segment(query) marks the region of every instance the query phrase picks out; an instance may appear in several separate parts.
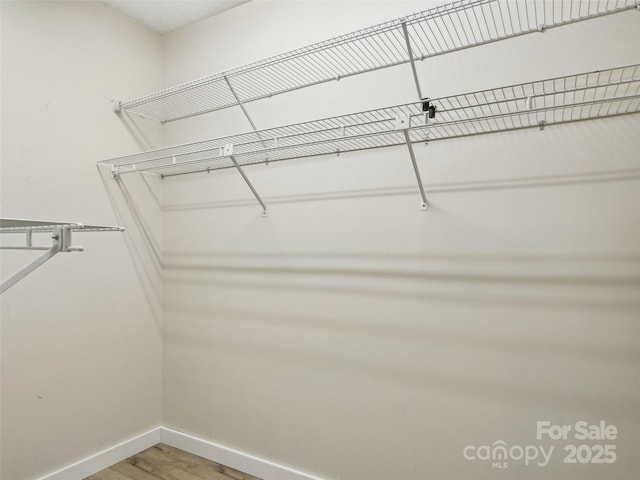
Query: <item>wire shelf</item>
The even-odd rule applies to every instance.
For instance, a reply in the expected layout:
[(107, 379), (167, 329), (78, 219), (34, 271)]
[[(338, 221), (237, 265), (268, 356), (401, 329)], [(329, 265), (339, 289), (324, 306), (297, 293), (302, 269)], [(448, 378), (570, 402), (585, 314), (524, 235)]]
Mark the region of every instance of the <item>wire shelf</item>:
[[(64, 252), (81, 252), (85, 248), (81, 246), (73, 246), (72, 241), (72, 232), (124, 231), (124, 228), (115, 226), (90, 225), (78, 223), (20, 219), (10, 218), (0, 218), (0, 234), (8, 233), (13, 234), (25, 234), (22, 245), (0, 245), (1, 250), (43, 251), (43, 253), (5, 280), (0, 283), (0, 295), (59, 253)], [(48, 235), (51, 244), (47, 246), (34, 245), (34, 235), (49, 231), (54, 235)]]
[(404, 23), (410, 39), (413, 59), (419, 60), (571, 23), (627, 10), (636, 7), (637, 0), (458, 0), (449, 4), (430, 9), (256, 62), (179, 85), (136, 99), (119, 103), (118, 107), (122, 110), (163, 122), (167, 122), (226, 108), (306, 87), (350, 76), (410, 62), (403, 30)]
[(640, 64), (633, 65), (525, 83), (429, 100), (438, 109), (435, 118), (428, 118), (421, 102), (412, 103), (202, 141), (126, 156), (100, 162), (110, 164), (116, 174), (125, 174), (140, 171), (151, 171), (168, 176), (234, 167), (233, 158), (242, 166), (268, 162), (400, 145), (406, 143), (404, 128), (397, 129), (398, 117), (411, 119), (407, 129), (411, 143), (433, 141), (563, 123), (640, 112)]
[(30, 231), (35, 232), (52, 232), (59, 228), (76, 232), (85, 231), (83, 232), (106, 231), (124, 231), (124, 227), (112, 226), (90, 225), (78, 223), (44, 221), (7, 218), (0, 218), (0, 233), (26, 233)]

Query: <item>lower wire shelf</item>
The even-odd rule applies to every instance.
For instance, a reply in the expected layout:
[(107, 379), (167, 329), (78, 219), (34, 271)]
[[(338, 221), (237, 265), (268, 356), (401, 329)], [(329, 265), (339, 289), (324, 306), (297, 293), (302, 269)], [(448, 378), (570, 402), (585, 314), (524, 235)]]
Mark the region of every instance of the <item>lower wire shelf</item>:
[(439, 140), (522, 129), (640, 112), (640, 64), (632, 65), (530, 82), (406, 104), (207, 140), (140, 153), (98, 162), (110, 165), (114, 176), (143, 171), (155, 172), (165, 177), (293, 159)]

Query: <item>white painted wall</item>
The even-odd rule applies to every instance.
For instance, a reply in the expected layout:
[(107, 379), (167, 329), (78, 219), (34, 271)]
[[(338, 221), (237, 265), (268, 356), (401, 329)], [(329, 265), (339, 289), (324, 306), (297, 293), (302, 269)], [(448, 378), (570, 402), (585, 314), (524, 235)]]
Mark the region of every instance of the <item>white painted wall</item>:
[[(419, 199), (407, 151), (401, 148), (259, 166), (245, 169), (271, 210), (266, 220), (239, 176), (230, 171), (165, 179), (164, 425), (328, 479), (361, 480), (464, 478), (573, 479), (636, 478), (638, 469), (639, 415), (640, 223), (637, 211), (640, 200), (639, 115), (468, 139), (416, 147), (431, 206), (429, 213), (417, 211)], [(168, 86), (431, 6), (433, 2), (254, 2), (170, 34), (166, 39), (165, 76)], [(634, 11), (446, 56), (419, 65), (424, 94), (431, 97), (639, 62), (640, 16)], [(409, 66), (279, 96), (247, 107), (260, 128), (415, 100)], [(620, 429), (615, 465), (563, 465), (563, 442), (536, 441), (536, 420), (564, 423), (608, 421)], [(463, 460), (464, 446), (491, 444), (499, 439), (511, 445), (556, 445), (552, 460), (547, 467), (512, 465), (499, 473), (490, 464)], [(168, 144), (218, 136), (250, 129), (238, 110), (221, 112), (166, 126)]]
[[(638, 400), (640, 263), (638, 116), (431, 144), (417, 151), (432, 209), (418, 212), (418, 196), (407, 152), (400, 148), (254, 167), (246, 170), (271, 208), (266, 220), (240, 178), (231, 171), (166, 179), (128, 176), (118, 184), (95, 171), (95, 161), (139, 150), (130, 133), (107, 106), (112, 95), (132, 98), (168, 86), (432, 6), (433, 2), (253, 2), (160, 38), (95, 2), (2, 2), (2, 215), (124, 224), (128, 233), (76, 235), (86, 252), (59, 256), (2, 296), (2, 479), (33, 479), (160, 424), (327, 479), (452, 478), (494, 479), (499, 474), (486, 463), (464, 461), (463, 447), (503, 440), (512, 445), (556, 446), (548, 467), (509, 465), (509, 478), (632, 479), (640, 466), (636, 445), (640, 441)], [(430, 60), (418, 66), (424, 92), (432, 97), (540, 78), (640, 62), (638, 13), (631, 12)], [(415, 100), (408, 66), (308, 89), (247, 106), (260, 128)], [(617, 461), (614, 465), (562, 465), (564, 443), (535, 440), (535, 422), (606, 421), (618, 426)], [(141, 123), (152, 143), (175, 143), (234, 133), (250, 127), (236, 109), (158, 127)], [(0, 256), (3, 278), (32, 257), (12, 252)]]
[[(75, 234), (75, 243), (85, 246), (85, 252), (60, 254), (1, 296), (2, 423), (2, 480), (32, 480), (158, 425), (161, 421), (161, 285), (158, 260), (152, 256), (161, 249), (162, 216), (155, 198), (162, 199), (157, 181), (130, 178), (120, 189), (110, 180), (105, 186), (95, 164), (98, 160), (134, 151), (138, 147), (124, 125), (110, 109), (110, 99), (115, 95), (134, 97), (162, 87), (162, 39), (98, 2), (2, 2), (2, 121), (1, 216), (125, 225), (127, 233)], [(32, 252), (3, 252), (1, 262), (3, 280), (35, 256)], [(146, 216), (145, 235), (127, 205), (125, 193)], [(161, 140), (159, 127), (147, 130), (150, 139)]]

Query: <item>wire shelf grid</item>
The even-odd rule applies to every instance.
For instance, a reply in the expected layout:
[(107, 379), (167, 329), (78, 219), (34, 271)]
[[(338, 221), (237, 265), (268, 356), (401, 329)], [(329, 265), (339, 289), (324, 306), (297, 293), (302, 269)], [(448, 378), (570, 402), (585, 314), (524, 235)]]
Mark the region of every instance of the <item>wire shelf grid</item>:
[[(152, 171), (165, 176), (229, 168), (234, 166), (231, 154), (240, 166), (283, 160), (393, 146), (407, 143), (402, 129), (398, 129), (396, 124), (398, 117), (410, 118), (410, 125), (407, 129), (411, 143), (433, 141), (526, 128), (640, 112), (640, 64), (621, 67), (490, 89), (429, 100), (437, 109), (436, 117), (431, 119), (423, 109), (423, 102), (417, 102), (207, 140), (130, 155), (100, 162), (112, 165), (121, 174), (142, 171)], [(224, 148), (232, 144), (232, 153)]]
[(33, 220), (6, 218), (0, 218), (0, 233), (14, 233), (41, 232), (52, 232), (59, 228), (77, 232), (114, 231), (124, 231), (124, 228), (117, 226), (89, 225), (80, 223), (60, 222)]
[(223, 72), (208, 76), (120, 104), (120, 109), (141, 116), (165, 122), (181, 119), (269, 97), (294, 90), (350, 76), (406, 63), (410, 61), (402, 26), (406, 26), (412, 48), (412, 58), (419, 60), (542, 30), (634, 8), (638, 4), (635, 0), (457, 0), (451, 3), (387, 22)]

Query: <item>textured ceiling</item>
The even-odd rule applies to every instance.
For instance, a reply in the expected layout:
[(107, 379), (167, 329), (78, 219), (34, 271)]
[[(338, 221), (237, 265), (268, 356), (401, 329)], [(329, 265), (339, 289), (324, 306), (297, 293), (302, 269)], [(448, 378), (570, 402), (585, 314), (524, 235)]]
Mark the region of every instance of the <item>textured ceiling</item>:
[(166, 33), (181, 27), (222, 12), (247, 2), (251, 0), (101, 0), (106, 4), (117, 9), (158, 33)]

